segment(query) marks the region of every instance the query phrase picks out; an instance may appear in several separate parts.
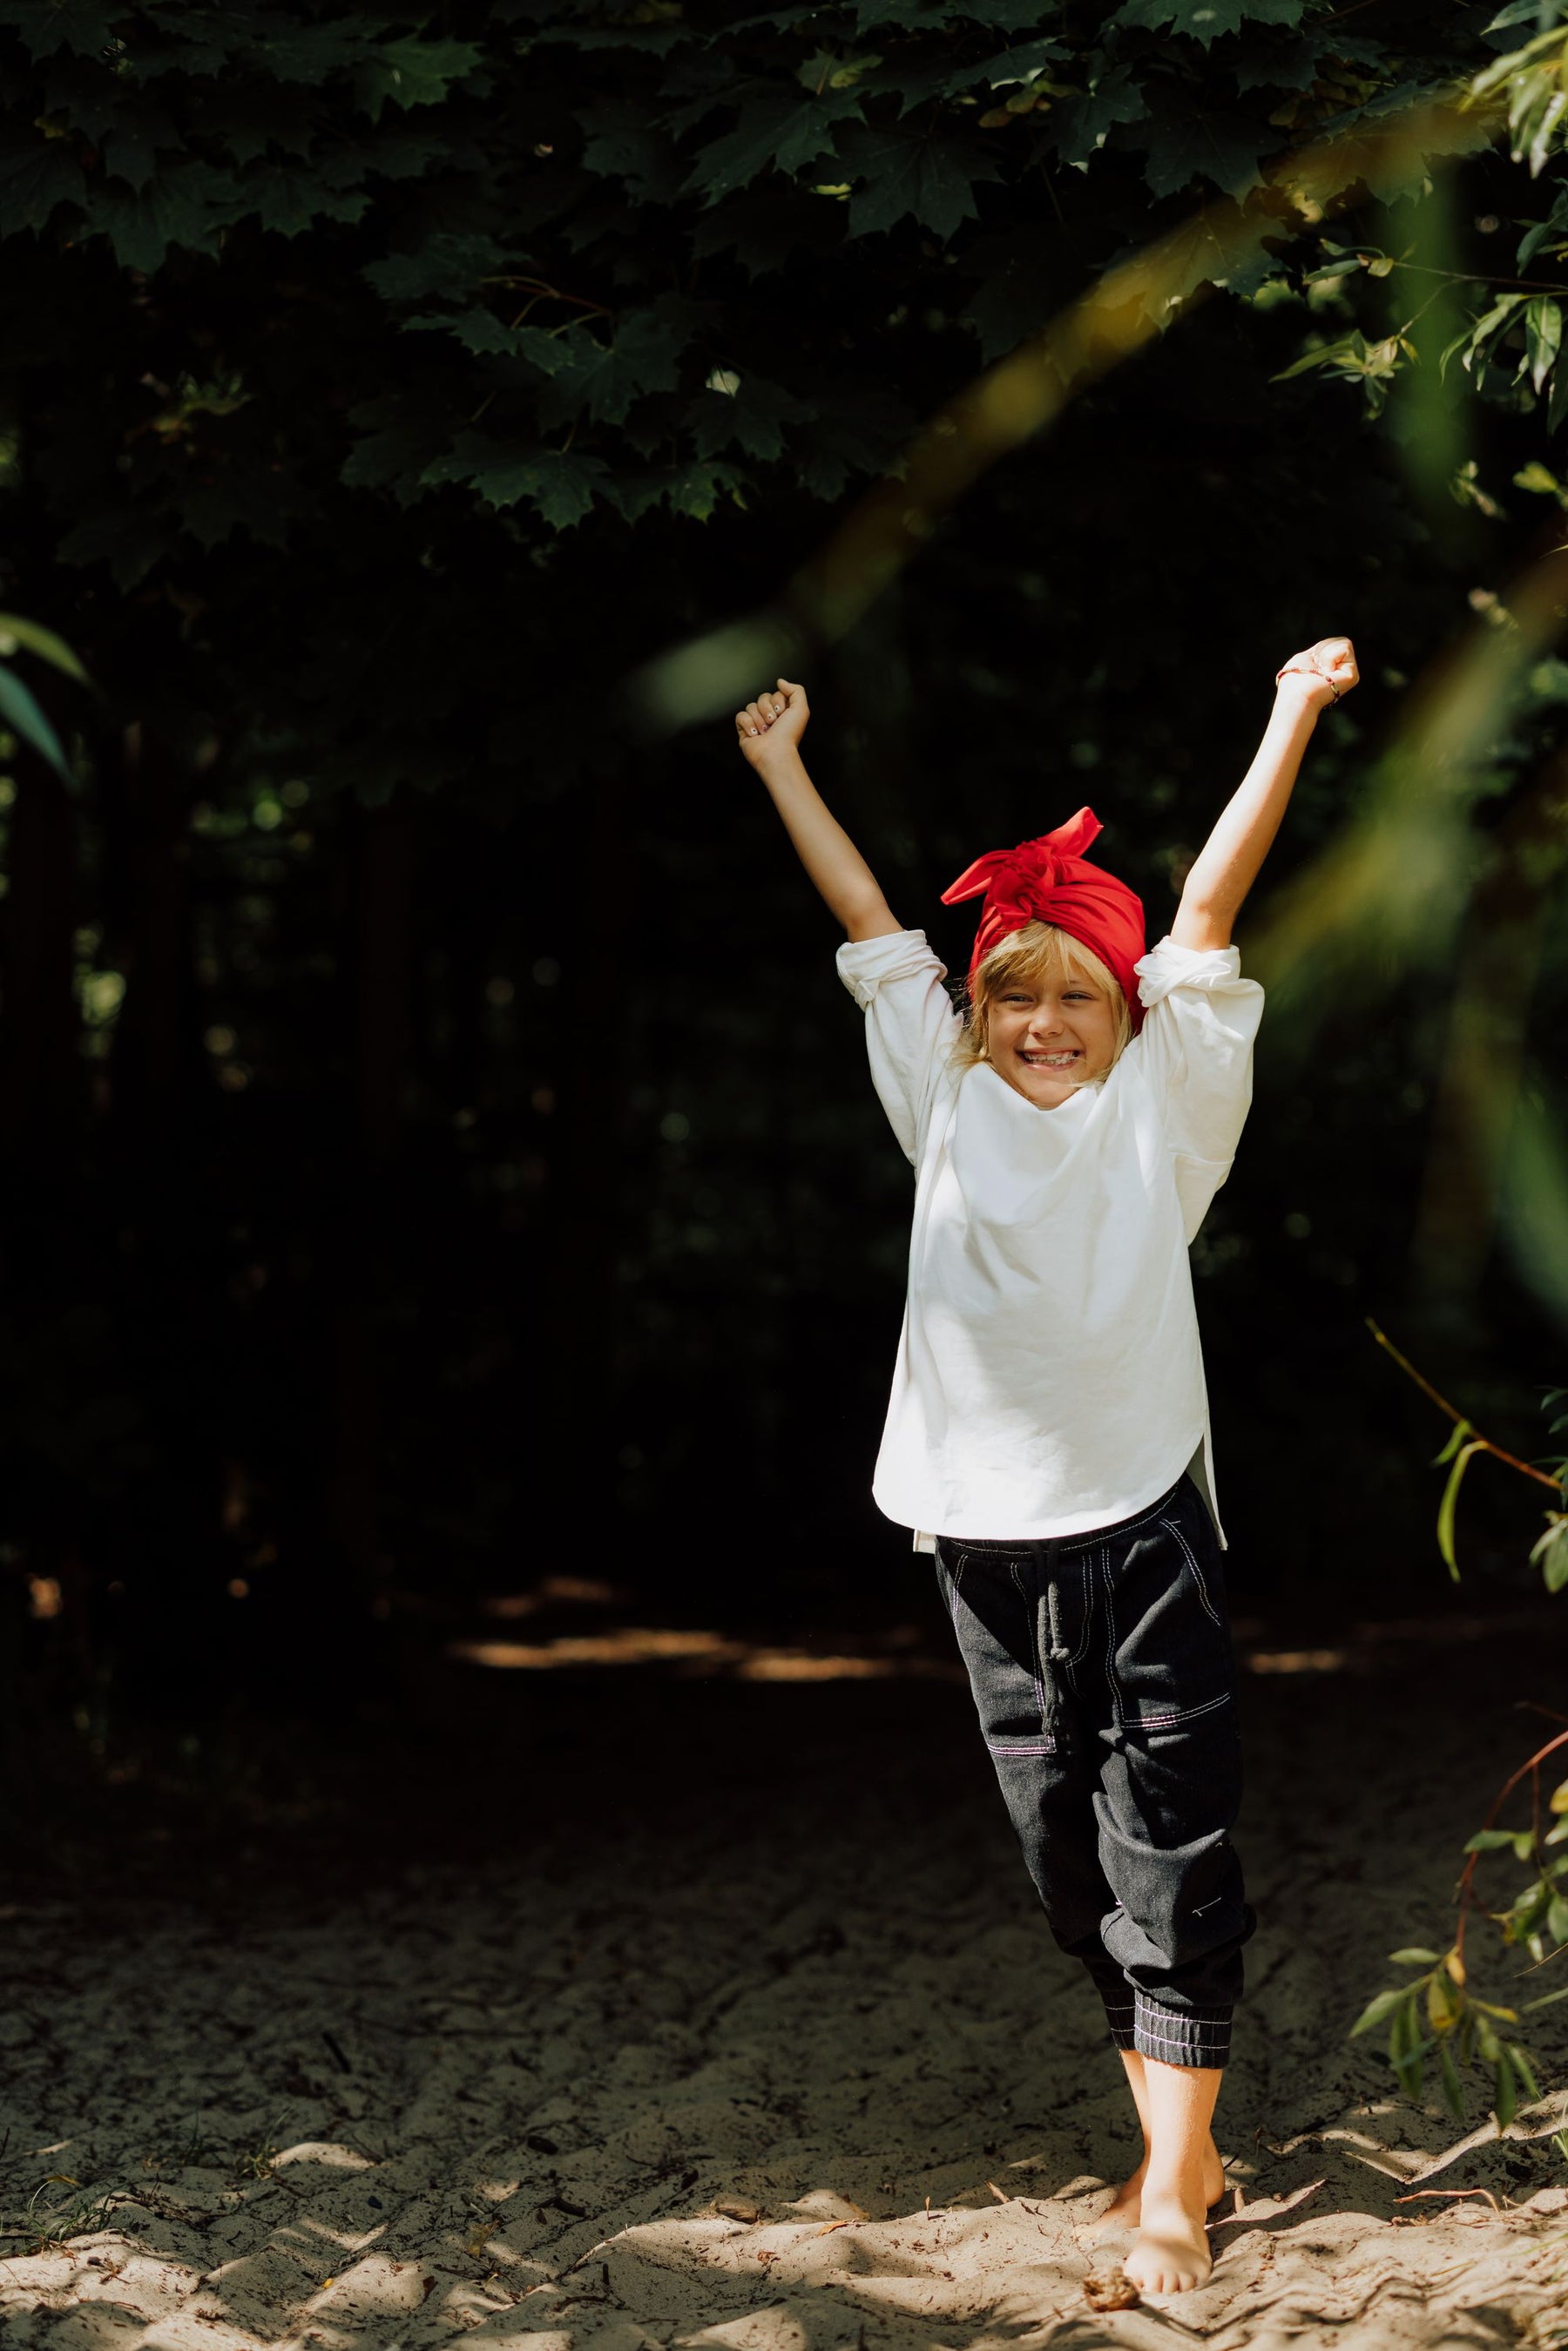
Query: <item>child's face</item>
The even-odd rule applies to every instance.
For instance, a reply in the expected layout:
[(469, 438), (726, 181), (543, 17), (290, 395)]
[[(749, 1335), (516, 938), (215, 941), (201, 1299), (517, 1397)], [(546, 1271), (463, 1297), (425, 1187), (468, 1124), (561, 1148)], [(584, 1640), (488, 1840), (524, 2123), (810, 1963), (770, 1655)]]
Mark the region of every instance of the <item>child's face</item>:
[(1067, 1101), (1080, 1087), (1104, 1075), (1113, 1061), (1117, 1029), (1114, 1010), (1104, 989), (1084, 979), (1012, 983), (988, 1001), (987, 1026), (989, 1059), (998, 1074), (1036, 1106), (1053, 1109)]

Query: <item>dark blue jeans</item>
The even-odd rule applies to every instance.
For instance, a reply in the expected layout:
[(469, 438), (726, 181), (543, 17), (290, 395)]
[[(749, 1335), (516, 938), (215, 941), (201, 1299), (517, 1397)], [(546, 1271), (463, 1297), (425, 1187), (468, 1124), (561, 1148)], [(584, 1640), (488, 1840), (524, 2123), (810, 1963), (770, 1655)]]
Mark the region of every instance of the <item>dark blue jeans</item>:
[(939, 1538), (936, 1567), (1002, 1792), (1056, 1942), (1087, 1966), (1102, 1996), (1115, 2044), (1173, 2064), (1220, 2067), (1228, 2059), (1232, 2010), (1242, 1990), (1241, 1946), (1254, 1928), (1230, 1836), (1241, 1795), (1233, 1665), (1219, 1549), (1207, 1508), (1187, 1478), (1134, 1520), (1057, 1541), (980, 1541)]

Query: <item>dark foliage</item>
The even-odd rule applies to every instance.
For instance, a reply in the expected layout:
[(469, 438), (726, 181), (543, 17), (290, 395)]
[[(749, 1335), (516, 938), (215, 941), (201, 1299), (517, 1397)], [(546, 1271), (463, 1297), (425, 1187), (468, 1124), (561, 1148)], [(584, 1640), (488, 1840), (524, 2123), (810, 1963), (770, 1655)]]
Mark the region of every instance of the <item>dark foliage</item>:
[[(827, 928), (724, 737), (658, 743), (613, 688), (655, 648), (765, 598), (922, 415), (1152, 233), (1291, 148), (1445, 90), (1534, 26), (1487, 34), (1487, 8), (1334, 10), (1308, 0), (803, 6), (454, 5), (431, 20), (371, 7), (0, 3), (5, 604), (62, 632), (92, 672), (92, 696), (18, 657), (74, 753), (77, 796), (20, 746), (8, 809), (0, 1119), (6, 1258), (0, 1414), (10, 1606), (52, 1578), (64, 1681), (119, 1673), (179, 1710), (263, 1682), (330, 1702), (370, 1677), (395, 1594), (429, 1603), (572, 1572), (632, 1584), (661, 1612), (887, 1604), (911, 1570), (864, 1498), (898, 1310), (906, 1176), (871, 1102)], [(1556, 344), (1544, 312), (1506, 314), (1435, 394), (1437, 356), (1519, 264), (1498, 226), (1524, 214), (1534, 269), (1556, 268), (1555, 183), (1494, 152), (1357, 190), (1330, 246), (1298, 238), (1214, 298), (1178, 307), (1161, 342), (987, 482), (813, 682), (812, 763), (913, 921), (973, 853), (1093, 802), (1158, 928), (1182, 864), (1251, 747), (1278, 661), (1330, 627), (1356, 634), (1370, 683), (1315, 747), (1281, 869), (1332, 839), (1411, 677), (1558, 512), (1547, 437)], [(1257, 1589), (1381, 1579), (1410, 1519), (1405, 1411), (1362, 1333), (1368, 1306), (1405, 1329), (1421, 1307), (1406, 1273), (1447, 1006), (1425, 976), (1369, 1006), (1350, 987), (1296, 1060), (1264, 1050), (1255, 1125), (1197, 1249), (1228, 1509)], [(1500, 1270), (1437, 1333), (1505, 1417), (1547, 1346), (1528, 1293)], [(1551, 681), (1500, 762), (1482, 831), (1511, 806), (1557, 721)], [(1441, 212), (1458, 284), (1416, 322), (1408, 256)], [(932, 930), (961, 964), (963, 923), (936, 912)]]

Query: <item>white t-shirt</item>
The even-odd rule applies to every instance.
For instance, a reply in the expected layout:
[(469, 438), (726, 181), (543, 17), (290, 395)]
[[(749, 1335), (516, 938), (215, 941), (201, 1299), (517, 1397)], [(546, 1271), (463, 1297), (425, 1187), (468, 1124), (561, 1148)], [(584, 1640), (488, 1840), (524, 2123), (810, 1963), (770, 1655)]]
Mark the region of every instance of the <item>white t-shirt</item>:
[(1038, 1108), (985, 1063), (955, 1062), (962, 1020), (942, 984), (946, 971), (919, 930), (841, 946), (838, 971), (864, 1012), (873, 1081), (916, 1177), (907, 1303), (873, 1491), (879, 1508), (929, 1550), (936, 1535), (1034, 1539), (1082, 1533), (1136, 1514), (1192, 1467), (1214, 1510), (1207, 1395), (1186, 1249), (1229, 1168), (1250, 1100), (1252, 1048), (1264, 1000), (1260, 986), (1240, 977), (1237, 950), (1195, 951), (1164, 939), (1136, 965), (1145, 1023), (1103, 1081), (1081, 1088), (1057, 1109)]

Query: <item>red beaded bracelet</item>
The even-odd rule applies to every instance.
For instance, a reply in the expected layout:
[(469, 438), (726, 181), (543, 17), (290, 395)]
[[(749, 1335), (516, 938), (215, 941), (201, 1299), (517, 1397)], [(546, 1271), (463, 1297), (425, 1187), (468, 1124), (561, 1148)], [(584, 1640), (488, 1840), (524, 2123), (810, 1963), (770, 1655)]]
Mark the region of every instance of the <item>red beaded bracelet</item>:
[(1339, 690), (1332, 679), (1323, 673), (1313, 668), (1306, 669), (1298, 664), (1285, 664), (1276, 674), (1275, 681), (1276, 684), (1287, 674), (1295, 674), (1313, 676), (1329, 684), (1333, 700), (1336, 705), (1341, 697)]

